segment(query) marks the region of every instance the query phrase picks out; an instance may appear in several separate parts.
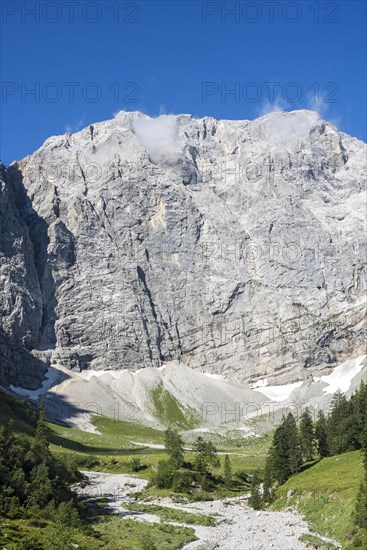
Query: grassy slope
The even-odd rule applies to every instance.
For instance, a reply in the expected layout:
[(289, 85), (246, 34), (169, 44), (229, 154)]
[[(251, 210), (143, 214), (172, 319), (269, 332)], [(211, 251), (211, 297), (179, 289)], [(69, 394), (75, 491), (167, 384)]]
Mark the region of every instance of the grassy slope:
[(105, 518), (101, 523), (96, 525), (96, 530), (103, 536), (108, 538), (108, 545), (103, 547), (106, 550), (150, 550), (154, 549), (159, 550), (177, 550), (187, 543), (196, 539), (193, 529), (188, 527), (165, 524), (149, 524), (144, 522), (136, 521), (130, 519), (122, 520), (116, 517)]
[[(141, 550), (145, 548), (155, 548), (159, 550), (178, 549), (195, 538), (193, 529), (179, 526), (148, 524), (111, 517), (101, 517), (92, 530), (74, 529), (45, 520), (30, 513), (23, 517), (9, 518), (0, 517), (0, 547), (5, 547), (9, 550), (17, 550), (22, 543), (25, 549), (42, 547), (46, 550), (64, 550), (71, 542), (83, 550), (93, 550), (100, 548), (107, 550)], [(165, 455), (161, 452), (154, 456), (155, 450), (137, 448), (131, 444), (131, 440), (153, 443), (162, 443), (164, 439), (163, 432), (142, 426), (123, 422), (115, 422), (107, 418), (95, 417), (95, 425), (102, 434), (93, 434), (48, 423), (50, 446), (53, 453), (60, 456), (75, 457), (77, 462), (90, 458), (93, 453), (106, 466), (102, 468), (108, 470), (109, 461), (114, 460), (116, 455), (128, 455), (128, 459), (140, 453), (153, 453), (153, 464)], [(33, 410), (26, 401), (12, 397), (0, 391), (0, 425), (12, 420), (15, 433), (31, 438), (35, 435), (35, 416)], [(111, 470), (128, 471), (127, 463), (122, 461), (109, 464)]]
[[(317, 532), (334, 538), (342, 543), (344, 548), (348, 548), (349, 534), (353, 528), (352, 515), (359, 486), (363, 476), (363, 469), (362, 454), (359, 450), (323, 459), (315, 465), (291, 478), (277, 490), (277, 500), (273, 506), (276, 509), (291, 507), (299, 510), (310, 523), (311, 528)], [(287, 500), (287, 492), (292, 489), (296, 492)]]
[(154, 413), (157, 418), (165, 425), (170, 426), (174, 426), (180, 429), (192, 429), (200, 425), (200, 417), (194, 410), (189, 407), (183, 407), (179, 402), (168, 390), (164, 388), (162, 383), (159, 383), (156, 387), (151, 390), (150, 394), (155, 408)]
[(10, 421), (14, 423), (14, 431), (29, 436), (34, 436), (35, 411), (25, 399), (16, 399), (0, 390), (0, 425)]
[(142, 550), (155, 548), (157, 550), (178, 550), (184, 544), (196, 539), (193, 528), (160, 524), (148, 524), (128, 519), (122, 520), (116, 517), (107, 516), (100, 518), (94, 526), (93, 531), (85, 532), (39, 519), (35, 517), (27, 519), (16, 519), (0, 518), (0, 545), (8, 550), (31, 549), (41, 548), (45, 550), (64, 550), (71, 547), (71, 543), (81, 550), (96, 550), (101, 547), (105, 550)]
[(67, 451), (73, 451), (84, 453), (103, 455), (125, 454), (130, 451), (139, 449), (131, 441), (137, 441), (143, 443), (163, 444), (164, 440), (164, 435), (162, 431), (132, 423), (117, 421), (104, 417), (100, 417), (94, 416), (93, 421), (99, 433), (93, 433), (76, 430), (60, 426), (53, 424), (49, 424), (50, 432), (50, 442), (56, 446), (60, 446)]
[[(352, 452), (323, 460), (293, 477), (277, 490), (277, 502), (273, 505), (275, 509), (291, 507), (299, 510), (305, 517), (316, 532), (330, 536), (343, 543), (343, 548), (348, 548), (348, 534), (352, 529), (352, 514), (356, 496), (362, 476), (362, 457), (360, 452)], [(101, 434), (94, 434), (49, 424), (51, 448), (55, 454), (73, 457), (81, 467), (98, 469), (110, 472), (126, 473), (130, 472), (128, 461), (134, 456), (139, 456), (146, 469), (139, 472), (139, 476), (150, 479), (153, 471), (159, 461), (167, 458), (165, 451), (143, 447), (138, 448), (132, 441), (144, 443), (164, 444), (164, 433), (155, 429), (125, 422), (119, 422), (103, 417), (95, 417), (93, 421)], [(234, 477), (241, 471), (253, 472), (257, 468), (263, 468), (271, 438), (269, 434), (258, 438), (244, 439), (242, 448), (230, 447), (231, 442), (221, 437), (216, 443), (220, 451), (240, 454), (230, 454)], [(16, 431), (31, 437), (34, 432), (32, 411), (24, 401), (13, 399), (0, 392), (0, 423), (7, 419), (13, 419)], [(235, 490), (222, 490), (222, 494), (215, 496), (233, 496), (247, 490), (246, 484), (239, 484)], [(162, 490), (151, 488), (144, 492), (148, 494), (162, 495), (171, 494), (171, 490)], [(216, 474), (223, 473), (224, 456), (220, 456), (221, 466), (216, 470)], [(290, 489), (295, 490), (295, 494), (287, 500), (286, 495)], [(188, 460), (193, 460), (194, 454), (189, 452), (185, 454)], [(118, 525), (113, 524), (113, 532), (119, 532)], [(97, 462), (83, 462), (91, 457)], [(98, 530), (102, 533), (106, 527), (101, 525)], [(162, 537), (164, 533), (158, 533), (158, 539)], [(172, 534), (173, 540), (177, 536)]]

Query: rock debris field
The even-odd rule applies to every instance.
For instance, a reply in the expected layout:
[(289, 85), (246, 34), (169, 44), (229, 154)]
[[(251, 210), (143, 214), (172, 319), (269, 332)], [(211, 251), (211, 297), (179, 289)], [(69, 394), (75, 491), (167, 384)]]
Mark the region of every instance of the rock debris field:
[[(304, 550), (308, 548), (298, 539), (302, 535), (310, 532), (307, 523), (296, 513), (280, 512), (256, 511), (248, 507), (238, 498), (232, 498), (214, 501), (179, 504), (173, 502), (168, 498), (148, 502), (151, 504), (155, 503), (188, 512), (216, 516), (218, 521), (216, 526), (188, 525), (194, 529), (198, 540), (184, 546), (184, 550), (212, 550), (216, 549), (225, 550)], [(138, 521), (161, 522), (160, 518), (152, 514), (142, 513), (124, 509), (124, 503), (130, 503), (134, 502), (133, 494), (141, 490), (147, 485), (147, 481), (131, 475), (84, 471), (83, 474), (89, 479), (80, 483), (75, 487), (79, 495), (92, 499), (105, 498), (108, 506), (113, 513)]]

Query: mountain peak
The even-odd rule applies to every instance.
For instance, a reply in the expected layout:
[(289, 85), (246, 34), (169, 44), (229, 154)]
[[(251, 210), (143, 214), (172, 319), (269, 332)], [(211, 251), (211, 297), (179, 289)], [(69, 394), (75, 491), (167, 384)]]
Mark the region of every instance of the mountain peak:
[(296, 382), (331, 366), (361, 350), (365, 268), (363, 260), (364, 192), (362, 188), (366, 145), (343, 134), (313, 111), (274, 112), (254, 120), (218, 121), (210, 117), (198, 119), (190, 115), (165, 115), (155, 118), (136, 112), (121, 112), (111, 120), (90, 125), (79, 132), (50, 138), (38, 151), (14, 165), (4, 178), (3, 205), (12, 204), (12, 223), (6, 226), (5, 247), (10, 249), (33, 286), (19, 288), (16, 264), (6, 260), (1, 269), (14, 298), (2, 298), (9, 358), (17, 337), (25, 350), (18, 362), (19, 368), (26, 371), (30, 353), (37, 364), (47, 365), (50, 361), (70, 369), (135, 369), (178, 361), (196, 369), (248, 381), (266, 378), (271, 381)]

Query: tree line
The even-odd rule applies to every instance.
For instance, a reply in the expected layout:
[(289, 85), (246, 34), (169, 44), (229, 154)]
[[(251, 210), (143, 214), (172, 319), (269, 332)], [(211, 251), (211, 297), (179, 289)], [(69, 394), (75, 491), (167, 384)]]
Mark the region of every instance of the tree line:
[(152, 475), (151, 484), (159, 488), (168, 488), (178, 492), (190, 492), (193, 490), (200, 490), (206, 492), (210, 491), (220, 485), (229, 488), (233, 487), (234, 480), (233, 479), (231, 462), (229, 456), (225, 454), (224, 461), (223, 476), (214, 476), (214, 468), (220, 467), (220, 463), (217, 453), (217, 449), (211, 441), (206, 441), (203, 437), (199, 436), (194, 443), (193, 447), (194, 457), (192, 462), (185, 459), (184, 452), (184, 442), (180, 434), (175, 430), (170, 428), (165, 431), (165, 448), (168, 455), (168, 459), (159, 461), (156, 472)]
[(43, 401), (42, 400), (37, 415), (34, 439), (30, 439), (22, 435), (15, 435), (13, 421), (7, 421), (0, 429), (0, 516), (15, 518), (20, 518), (28, 514), (42, 514), (44, 518), (66, 523), (71, 526), (80, 525), (80, 508), (77, 503), (75, 495), (69, 488), (70, 483), (79, 479), (77, 472), (71, 469), (63, 462), (57, 459), (51, 454), (47, 437), (46, 413)]
[(298, 423), (291, 412), (284, 416), (281, 423), (275, 430), (272, 442), (266, 461), (264, 473), (262, 481), (258, 471), (252, 478), (250, 505), (259, 510), (272, 501), (274, 488), (286, 482), (289, 478), (314, 461), (354, 450), (362, 450), (364, 454), (364, 476), (357, 499), (355, 514), (355, 523), (359, 527), (367, 530), (367, 384), (361, 382), (360, 386), (349, 399), (339, 390), (332, 399), (329, 415), (319, 410), (317, 420), (313, 420), (310, 410), (307, 407), (300, 417)]

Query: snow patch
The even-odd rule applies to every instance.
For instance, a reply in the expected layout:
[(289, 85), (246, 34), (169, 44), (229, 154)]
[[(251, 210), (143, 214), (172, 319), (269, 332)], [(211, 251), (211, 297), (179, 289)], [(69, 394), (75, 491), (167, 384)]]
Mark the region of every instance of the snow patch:
[(304, 383), (300, 380), (299, 382), (288, 384), (276, 386), (272, 386), (260, 387), (255, 390), (266, 396), (267, 398), (277, 402), (285, 401), (291, 394), (295, 389), (300, 387)]
[(24, 397), (28, 398), (32, 400), (37, 400), (42, 395), (46, 394), (49, 389), (56, 383), (60, 375), (60, 371), (54, 367), (49, 367), (46, 373), (46, 377), (42, 384), (41, 388), (35, 390), (31, 390), (24, 388), (10, 385), (10, 389), (17, 394)]
[(350, 388), (353, 378), (361, 371), (366, 354), (356, 358), (348, 360), (336, 367), (330, 375), (321, 376), (322, 381), (329, 385), (323, 389), (324, 393), (333, 394), (339, 390), (345, 393)]
[(268, 382), (267, 379), (262, 379), (264, 380), (259, 380), (252, 384), (250, 384), (250, 388), (253, 389), (261, 388), (264, 387), (268, 386)]
[(224, 379), (223, 375), (216, 374), (210, 373), (201, 373), (208, 377), (210, 377), (217, 380), (222, 380)]

